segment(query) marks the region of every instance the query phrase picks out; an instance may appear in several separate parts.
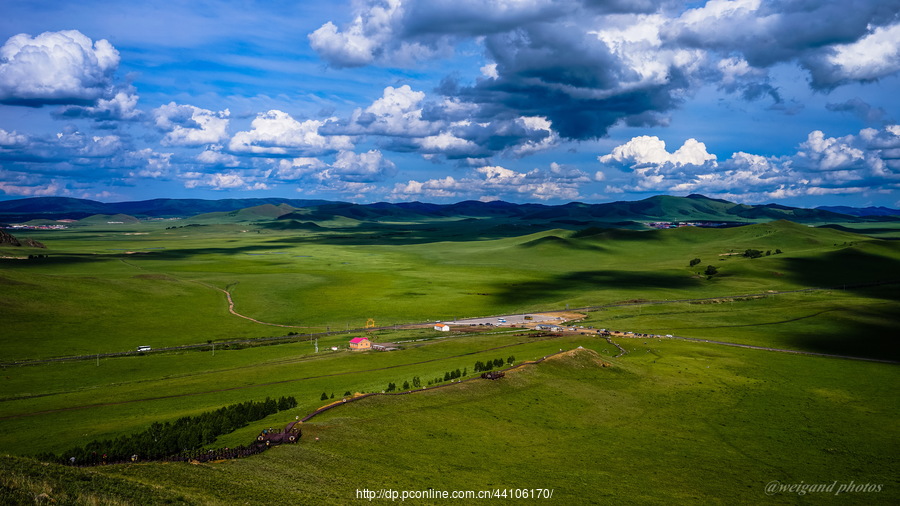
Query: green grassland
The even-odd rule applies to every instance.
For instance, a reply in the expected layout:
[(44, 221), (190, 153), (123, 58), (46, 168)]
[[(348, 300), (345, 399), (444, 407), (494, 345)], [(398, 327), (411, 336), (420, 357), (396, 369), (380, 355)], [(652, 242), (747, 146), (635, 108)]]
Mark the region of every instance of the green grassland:
[[(576, 336), (547, 341), (531, 341), (509, 350), (520, 360), (582, 345), (589, 349), (509, 373), (500, 381), (481, 380), (405, 396), (371, 398), (334, 409), (304, 424), (301, 444), (277, 448), (253, 458), (201, 465), (148, 463), (60, 471), (118, 483), (119, 489), (157, 487), (161, 498), (204, 504), (347, 503), (356, 500), (356, 489), (437, 490), (477, 490), (502, 488), (553, 489), (552, 504), (705, 502), (719, 504), (793, 503), (800, 499), (839, 504), (890, 504), (899, 499), (896, 456), (898, 440), (895, 366), (662, 340), (620, 340), (630, 353), (617, 359), (610, 355), (618, 351), (596, 337)], [(883, 484), (881, 493), (798, 496), (794, 494), (765, 495), (765, 485), (774, 480), (789, 483), (857, 482)], [(430, 354), (441, 355), (472, 347), (473, 342), (449, 341), (424, 346)], [(408, 359), (407, 352), (358, 354), (351, 358), (382, 363)], [(383, 379), (404, 380), (428, 367), (410, 366), (379, 373)], [(266, 391), (312, 392), (326, 387), (295, 382), (287, 389), (269, 386)], [(293, 411), (270, 416), (261, 426), (276, 426), (292, 419)], [(430, 364), (435, 372), (454, 365), (453, 360)], [(53, 425), (59, 428), (74, 422), (64, 416)], [(240, 434), (246, 441), (260, 428)], [(497, 350), (484, 356), (507, 355)]]
[[(726, 229), (687, 228), (641, 232), (609, 229), (551, 230), (519, 236), (483, 239), (495, 225), (485, 229), (464, 220), (466, 224), (378, 224), (320, 231), (272, 230), (240, 223), (166, 229), (170, 221), (83, 228), (30, 234), (48, 245), (46, 260), (0, 259), (0, 281), (5, 291), (0, 301), (9, 337), (0, 343), (0, 355), (9, 360), (122, 351), (141, 345), (157, 347), (280, 335), (287, 330), (261, 325), (228, 314), (223, 288), (233, 292), (237, 312), (262, 321), (314, 330), (360, 328), (369, 317), (382, 325), (557, 308), (602, 305), (633, 299), (661, 300), (732, 295), (812, 287), (831, 287), (896, 279), (900, 243), (875, 239), (839, 230), (808, 227), (783, 221)], [(785, 253), (750, 259), (734, 255), (750, 248)], [(701, 273), (710, 263), (720, 270), (710, 279)], [(692, 269), (687, 266), (692, 257), (703, 261)]]
[[(897, 365), (797, 355), (667, 339), (615, 339), (631, 353), (624, 355), (594, 334), (546, 339), (517, 331), (447, 335), (426, 329), (378, 331), (370, 336), (382, 342), (408, 341), (400, 352), (331, 352), (362, 331), (319, 337), (320, 354), (305, 340), (267, 346), (206, 348), (112, 358), (4, 367), (0, 374), (0, 452), (19, 456), (53, 452), (146, 429), (152, 423), (202, 413), (232, 403), (290, 394), (300, 406), (220, 438), (213, 447), (247, 444), (263, 426), (280, 426), (321, 406), (320, 394), (379, 391), (419, 376), (424, 382), (458, 368), (472, 372), (475, 361), (515, 356), (517, 363), (579, 346), (595, 350), (521, 369), (496, 382), (476, 381), (413, 395), (371, 398), (333, 410), (306, 423), (302, 443), (241, 460), (204, 465), (147, 463), (87, 469), (33, 466), (32, 462), (1, 457), (0, 502), (30, 501), (50, 488), (62, 502), (173, 503), (348, 503), (358, 488), (428, 489), (552, 488), (556, 504), (623, 502), (793, 503), (800, 500), (890, 504), (899, 501)], [(43, 259), (0, 258), (1, 362), (132, 350), (138, 345), (160, 347), (362, 327), (369, 317), (384, 325), (526, 311), (592, 307), (582, 325), (878, 359), (900, 360), (895, 334), (900, 306), (895, 285), (871, 283), (898, 281), (900, 243), (832, 228), (815, 228), (783, 221), (723, 229), (684, 228), (667, 230), (547, 229), (487, 220), (368, 223), (344, 217), (315, 226), (267, 221), (281, 211), (267, 208), (188, 221), (105, 224), (24, 234), (48, 245)], [(884, 484), (883, 493), (839, 496), (764, 495), (766, 482), (870, 482)], [(231, 291), (239, 314), (293, 328), (262, 325), (230, 314), (222, 288)], [(739, 255), (748, 248), (774, 253), (753, 259)], [(0, 248), (0, 257), (23, 257), (23, 249)], [(98, 483), (94, 497), (77, 483)], [(719, 269), (713, 277), (702, 274), (709, 264)]]

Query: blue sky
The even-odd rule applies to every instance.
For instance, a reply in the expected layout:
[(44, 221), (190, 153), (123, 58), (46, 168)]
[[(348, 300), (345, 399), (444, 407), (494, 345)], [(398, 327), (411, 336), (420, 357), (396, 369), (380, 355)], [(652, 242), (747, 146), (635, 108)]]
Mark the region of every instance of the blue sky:
[(844, 1), (752, 0), (693, 2), (638, 0), (361, 0), (349, 2), (62, 2), (6, 0), (0, 30), (0, 199), (62, 195), (110, 202), (164, 197), (219, 198), (263, 197), (318, 198), (359, 202), (493, 200), (551, 203), (633, 200), (657, 194), (702, 194), (739, 202), (900, 207), (900, 0), (861, 0), (848, 9)]

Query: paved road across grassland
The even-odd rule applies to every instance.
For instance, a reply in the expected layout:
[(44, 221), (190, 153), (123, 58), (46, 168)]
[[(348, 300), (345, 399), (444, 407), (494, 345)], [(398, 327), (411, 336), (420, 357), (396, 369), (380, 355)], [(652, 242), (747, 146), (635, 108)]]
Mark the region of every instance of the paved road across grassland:
[(528, 313), (524, 314), (519, 314), (488, 317), (463, 319), (451, 321), (446, 321), (440, 322), (449, 325), (470, 325), (513, 326), (520, 326), (528, 324), (547, 322), (559, 323), (565, 320), (563, 317), (556, 314), (542, 313)]

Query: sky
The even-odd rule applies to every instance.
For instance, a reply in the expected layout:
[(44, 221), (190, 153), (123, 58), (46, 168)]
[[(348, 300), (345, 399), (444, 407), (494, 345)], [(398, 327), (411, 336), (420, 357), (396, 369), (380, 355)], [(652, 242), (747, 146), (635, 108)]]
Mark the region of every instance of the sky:
[(483, 0), (221, 1), (169, 2), (4, 0), (0, 36), (0, 200), (42, 196), (66, 196), (110, 202), (162, 198), (229, 198), (274, 197), (368, 202), (498, 200), (552, 204), (636, 200), (659, 194), (699, 194), (748, 204), (900, 206), (900, 0), (780, 0), (655, 1), (651, 0)]

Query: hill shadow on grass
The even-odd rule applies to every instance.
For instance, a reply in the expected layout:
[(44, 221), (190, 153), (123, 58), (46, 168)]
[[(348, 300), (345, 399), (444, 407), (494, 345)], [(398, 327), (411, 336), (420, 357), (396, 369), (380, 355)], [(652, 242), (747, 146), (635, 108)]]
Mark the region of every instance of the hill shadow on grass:
[(82, 254), (56, 253), (40, 250), (36, 252), (27, 252), (32, 254), (47, 255), (43, 258), (25, 259), (0, 259), (0, 268), (23, 269), (56, 265), (88, 264), (107, 261), (118, 257), (117, 255), (101, 254)]
[(496, 222), (488, 223), (468, 223), (438, 224), (434, 223), (424, 224), (400, 225), (373, 224), (352, 228), (333, 228), (326, 231), (292, 237), (281, 237), (268, 241), (275, 244), (280, 243), (295, 245), (314, 244), (348, 246), (383, 245), (416, 245), (450, 241), (455, 242), (471, 242), (516, 237), (552, 229), (551, 225), (507, 226), (498, 226)]
[(782, 260), (786, 265), (785, 276), (798, 284), (808, 287), (825, 287), (843, 289), (862, 296), (900, 301), (900, 290), (894, 289), (884, 290), (878, 288), (879, 284), (900, 283), (900, 251), (897, 251), (898, 258), (871, 253), (852, 247), (818, 255), (814, 257), (786, 258)]
[(550, 252), (563, 250), (580, 250), (598, 252), (605, 251), (607, 249), (598, 245), (583, 241), (565, 239), (555, 235), (549, 235), (525, 242), (518, 245), (519, 248), (528, 249), (546, 250)]
[(632, 291), (661, 289), (670, 290), (677, 289), (681, 290), (703, 287), (704, 280), (687, 276), (683, 274), (664, 272), (644, 272), (613, 270), (596, 270), (573, 272), (549, 277), (543, 280), (499, 285), (492, 292), (500, 304), (525, 304), (576, 296), (584, 292), (594, 291), (599, 288), (627, 290)]
[(899, 240), (892, 238), (878, 236), (885, 234), (894, 234), (900, 232), (900, 226), (890, 227), (866, 227), (856, 228), (843, 226), (839, 224), (826, 224), (817, 228), (821, 228), (832, 229), (847, 232), (888, 240)]
[[(287, 245), (257, 244), (230, 248), (224, 247), (206, 247), (160, 250), (156, 251), (140, 252), (133, 255), (125, 255), (136, 259), (159, 260), (179, 260), (188, 259), (195, 256), (210, 255), (228, 255), (232, 256), (241, 254), (260, 253), (268, 252), (274, 249), (289, 249), (293, 246)], [(119, 255), (115, 258), (121, 258)]]
[(835, 313), (827, 329), (807, 332), (794, 332), (786, 339), (799, 348), (816, 352), (896, 360), (900, 359), (900, 341), (896, 337), (896, 330), (900, 323), (900, 249), (892, 244), (880, 250), (885, 254), (878, 254), (855, 247), (845, 248), (811, 257), (787, 258), (783, 260), (788, 267), (784, 270), (787, 276), (800, 285), (811, 287), (832, 288), (872, 300), (871, 304), (864, 309)]
[(898, 303), (886, 303), (875, 306), (874, 305), (863, 310), (857, 309), (846, 320), (835, 320), (830, 330), (813, 332), (796, 332), (788, 337), (789, 342), (798, 348), (822, 353), (893, 360), (900, 360), (900, 341), (896, 337)]

